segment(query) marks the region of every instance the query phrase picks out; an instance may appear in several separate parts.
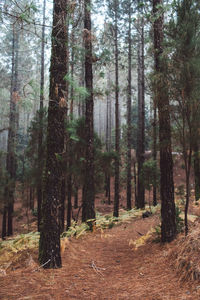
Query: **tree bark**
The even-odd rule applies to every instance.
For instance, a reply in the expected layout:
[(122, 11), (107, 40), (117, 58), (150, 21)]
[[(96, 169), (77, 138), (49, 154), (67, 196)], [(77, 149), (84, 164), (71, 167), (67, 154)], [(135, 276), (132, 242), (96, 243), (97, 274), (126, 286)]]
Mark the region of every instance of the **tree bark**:
[(58, 220), (59, 218), (59, 224), (60, 234), (62, 234), (63, 233), (65, 229), (64, 225), (65, 221), (65, 207), (66, 191), (66, 187), (65, 176), (63, 175), (61, 187), (61, 202), (59, 208), (59, 215)]
[(197, 202), (200, 198), (200, 168), (199, 151), (198, 142), (196, 141), (194, 141), (193, 150), (194, 151), (193, 156), (194, 175), (195, 179), (195, 199)]
[(190, 197), (190, 174), (191, 168), (192, 150), (190, 146), (189, 152), (188, 154), (185, 146), (184, 149), (185, 147), (183, 155), (184, 157), (185, 167), (186, 185), (186, 196), (185, 213), (185, 234), (187, 237), (188, 231), (188, 217), (187, 219), (189, 205)]
[(119, 70), (118, 63), (119, 65), (118, 58), (119, 55), (118, 50), (118, 18), (119, 4), (118, 0), (114, 0), (114, 32), (115, 36), (114, 37), (115, 57), (115, 150), (116, 154), (115, 163), (115, 180), (114, 187), (115, 185), (114, 196), (114, 210), (113, 215), (116, 217), (120, 216), (119, 215), (119, 175), (120, 149), (119, 142), (120, 138), (119, 117)]
[[(82, 219), (83, 223), (90, 219), (95, 219), (94, 200), (95, 196), (94, 185), (94, 140), (93, 117), (93, 105), (94, 107), (93, 98), (93, 83), (92, 60), (92, 44), (91, 21), (91, 14), (90, 12), (91, 8), (91, 4), (90, 0), (85, 0), (84, 5), (84, 35), (85, 57), (85, 86), (87, 90), (88, 94), (86, 97), (86, 110), (85, 119), (86, 141), (85, 169), (84, 183), (83, 188)], [(90, 227), (92, 224), (90, 221)]]
[(7, 213), (7, 208), (5, 203), (3, 209), (2, 225), (2, 240), (4, 240), (6, 236), (7, 231), (6, 228)]
[(17, 113), (16, 104), (18, 96), (18, 44), (19, 34), (13, 24), (12, 50), (12, 70), (11, 77), (10, 100), (10, 113), (9, 120), (8, 141), (7, 148), (6, 165), (6, 169), (8, 173), (8, 178), (4, 194), (6, 199), (4, 205), (3, 213), (2, 234), (2, 238), (3, 240), (7, 234), (9, 236), (13, 234), (13, 217), (14, 197), (15, 189), (16, 171), (17, 163), (15, 151), (16, 149), (16, 129)]
[[(153, 121), (153, 159), (157, 164), (157, 109), (156, 100), (154, 97), (153, 102), (153, 114), (154, 112)], [(157, 184), (156, 186), (157, 180), (157, 176), (155, 173), (154, 177), (153, 194), (153, 205), (156, 206), (157, 204)]]
[(65, 78), (68, 61), (67, 44), (66, 46), (67, 38), (66, 26), (67, 12), (67, 0), (54, 0), (53, 17), (52, 42), (52, 47), (50, 73), (50, 84), (49, 103), (48, 114), (47, 137), (47, 154), (45, 176), (45, 189), (42, 207), (42, 218), (40, 239), (39, 246), (39, 262), (45, 268), (57, 268), (62, 267), (60, 251), (60, 220), (59, 222), (62, 190), (63, 175), (62, 166), (62, 154), (64, 150), (64, 124), (66, 101), (67, 84)]
[(75, 183), (74, 190), (74, 209), (77, 209), (78, 207), (78, 187)]
[(67, 225), (66, 230), (68, 230), (70, 228), (71, 224), (72, 207), (72, 201), (71, 203), (72, 193), (72, 178), (71, 174), (69, 174), (67, 182), (68, 182), (67, 193)]
[[(111, 119), (110, 114), (111, 116), (111, 101), (109, 91), (111, 87), (110, 76), (110, 67), (108, 67), (107, 85), (107, 90), (106, 115), (106, 150), (108, 153), (111, 149)], [(108, 199), (108, 205), (112, 204), (111, 203), (111, 199), (110, 184), (110, 174), (105, 173), (105, 186), (106, 196)]]
[(40, 96), (39, 117), (39, 124), (38, 145), (38, 172), (37, 193), (37, 205), (38, 225), (38, 232), (40, 232), (41, 216), (42, 193), (42, 184), (43, 178), (42, 174), (43, 174), (44, 159), (43, 138), (43, 112), (44, 92), (44, 63), (45, 39), (45, 20), (46, 4), (46, 0), (44, 0), (43, 3), (43, 17), (42, 34), (41, 55), (41, 68), (40, 89)]
[(156, 90), (155, 92), (156, 102), (158, 106), (159, 126), (160, 166), (161, 179), (160, 180), (161, 208), (161, 238), (162, 242), (170, 242), (175, 238), (176, 234), (175, 208), (174, 197), (173, 167), (173, 164), (171, 148), (171, 130), (170, 123), (169, 106), (169, 102), (167, 84), (165, 77), (165, 72), (164, 63), (162, 58), (163, 50), (163, 15), (160, 10), (160, 8), (162, 5), (162, 0), (153, 0), (153, 12), (155, 17), (154, 26), (154, 60), (156, 76)]
[[(144, 85), (144, 24), (143, 17), (141, 14), (141, 20), (140, 25), (138, 30), (141, 32), (139, 32), (138, 53), (138, 122), (137, 155), (138, 169), (137, 192), (137, 200), (136, 207), (139, 208), (144, 208), (145, 204), (145, 191), (144, 187), (143, 180), (141, 177), (144, 160), (145, 144), (145, 108)], [(144, 13), (140, 10), (142, 15)]]
[(131, 69), (132, 49), (131, 29), (131, 0), (129, 4), (128, 19), (129, 23), (128, 32), (128, 85), (127, 90), (128, 88), (127, 103), (127, 209), (131, 211), (132, 206), (131, 201), (131, 193), (132, 195), (131, 189), (132, 185), (131, 184), (131, 138), (131, 128), (132, 130), (131, 121), (131, 82), (132, 78)]
[[(72, 145), (70, 140), (69, 142), (69, 146), (68, 153), (69, 157), (68, 162), (68, 171), (69, 173), (67, 179), (67, 225), (66, 230), (68, 230), (69, 229), (71, 225), (72, 207), (72, 200), (71, 202), (72, 194), (72, 170), (71, 172), (72, 166), (73, 155), (72, 152)], [(71, 37), (71, 76), (72, 82), (74, 79), (74, 28), (72, 28)], [(70, 106), (70, 119), (73, 120), (73, 104), (74, 90), (73, 85), (71, 85), (70, 94), (71, 101)]]
[(29, 208), (32, 210), (34, 210), (34, 189), (30, 184), (29, 189)]

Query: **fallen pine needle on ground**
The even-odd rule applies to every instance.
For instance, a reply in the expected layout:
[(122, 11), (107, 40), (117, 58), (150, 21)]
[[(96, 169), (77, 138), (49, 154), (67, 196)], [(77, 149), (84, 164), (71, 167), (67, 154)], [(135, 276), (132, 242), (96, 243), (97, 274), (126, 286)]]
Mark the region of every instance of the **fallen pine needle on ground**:
[[(42, 300), (58, 299), (69, 300), (75, 299), (80, 300), (99, 300), (117, 300), (128, 300), (132, 299), (137, 300), (187, 299), (196, 300), (200, 299), (200, 290), (198, 287), (200, 283), (193, 281), (181, 280), (175, 264), (175, 258), (178, 263), (177, 249), (182, 237), (179, 238), (170, 244), (163, 245), (153, 242), (153, 238), (152, 234), (153, 230), (160, 222), (158, 215), (154, 215), (144, 220), (140, 215), (136, 218), (131, 218), (125, 222), (120, 222), (115, 226), (109, 229), (107, 228), (97, 230), (93, 233), (83, 234), (76, 238), (76, 236), (69, 238), (63, 236), (63, 243), (65, 246), (62, 253), (62, 268), (54, 270), (45, 270), (41, 267), (38, 271), (34, 271), (37, 265), (37, 252), (34, 248), (29, 250), (29, 266), (23, 262), (12, 269), (7, 267), (6, 274), (2, 271), (1, 282), (0, 299), (5, 300), (33, 299)], [(137, 245), (137, 251), (134, 250)]]

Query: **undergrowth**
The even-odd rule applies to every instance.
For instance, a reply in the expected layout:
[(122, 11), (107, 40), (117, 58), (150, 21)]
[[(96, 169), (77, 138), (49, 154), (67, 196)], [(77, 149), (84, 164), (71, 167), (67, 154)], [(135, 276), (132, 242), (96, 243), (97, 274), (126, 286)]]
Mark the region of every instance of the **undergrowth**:
[[(183, 232), (184, 228), (184, 221), (181, 216), (182, 214), (182, 212), (178, 206), (176, 204), (175, 211), (175, 216), (176, 220), (175, 218), (176, 223), (177, 233), (179, 233)], [(159, 225), (155, 227), (155, 231), (154, 232), (155, 238), (153, 240), (154, 242), (159, 243), (161, 242), (161, 224), (159, 224)]]
[[(39, 241), (40, 234), (37, 232), (31, 232), (27, 234), (22, 234), (8, 240), (0, 242), (0, 264), (1, 266), (9, 262), (15, 256), (25, 250), (32, 249), (37, 249)], [(128, 222), (135, 218), (142, 216), (144, 210), (139, 210), (133, 209), (129, 211), (120, 211), (120, 214), (118, 218), (114, 217), (110, 214), (111, 215), (103, 215), (99, 213), (96, 213), (96, 219), (94, 223), (93, 230), (94, 231), (98, 230), (102, 230), (111, 228), (117, 224), (120, 224), (124, 222)], [(65, 238), (74, 237), (78, 238), (86, 234), (90, 229), (88, 223), (82, 223), (78, 224), (74, 221), (68, 231), (64, 232), (61, 236), (61, 240)], [(152, 209), (154, 214), (158, 208), (158, 207)]]

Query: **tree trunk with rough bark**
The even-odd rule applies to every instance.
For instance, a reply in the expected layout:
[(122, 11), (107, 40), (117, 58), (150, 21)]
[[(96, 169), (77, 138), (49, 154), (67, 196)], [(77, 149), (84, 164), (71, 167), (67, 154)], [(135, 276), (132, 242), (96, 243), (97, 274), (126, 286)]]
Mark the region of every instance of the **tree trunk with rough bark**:
[(52, 47), (50, 73), (50, 84), (49, 103), (48, 114), (47, 137), (47, 154), (45, 176), (45, 188), (42, 206), (42, 218), (39, 248), (39, 262), (45, 268), (57, 268), (62, 267), (60, 251), (60, 210), (62, 190), (63, 175), (62, 166), (62, 156), (64, 149), (64, 121), (67, 102), (66, 101), (67, 84), (65, 78), (68, 63), (67, 42), (66, 22), (67, 16), (67, 0), (54, 0), (53, 17), (52, 42)]
[[(140, 18), (141, 18), (139, 29), (138, 54), (138, 122), (137, 145), (137, 155), (138, 169), (137, 192), (137, 200), (136, 207), (139, 208), (144, 208), (145, 204), (145, 190), (143, 182), (143, 179), (141, 178), (143, 165), (144, 161), (145, 141), (145, 107), (144, 84), (144, 27), (143, 12), (140, 8), (139, 11), (141, 14)], [(138, 3), (140, 2), (139, 0)]]
[(131, 171), (131, 128), (132, 130), (131, 121), (131, 83), (132, 77), (131, 70), (132, 50), (131, 28), (131, 1), (129, 4), (128, 19), (129, 23), (128, 30), (128, 85), (127, 90), (128, 88), (127, 103), (127, 209), (131, 211), (132, 206), (131, 201), (131, 193), (132, 195), (131, 186), (132, 188), (131, 179), (132, 178)]
[(174, 197), (173, 167), (172, 153), (171, 148), (171, 129), (170, 125), (169, 102), (167, 84), (165, 77), (165, 73), (164, 62), (162, 58), (163, 50), (163, 13), (160, 11), (162, 6), (162, 0), (153, 0), (153, 13), (155, 17), (154, 26), (154, 59), (156, 82), (155, 92), (156, 102), (158, 106), (159, 126), (159, 136), (160, 158), (160, 172), (161, 176), (160, 183), (161, 205), (161, 238), (162, 242), (170, 242), (175, 238), (176, 234), (175, 208)]
[(18, 79), (18, 53), (19, 47), (18, 43), (19, 39), (19, 33), (13, 24), (12, 50), (12, 70), (11, 77), (10, 100), (10, 110), (9, 123), (8, 138), (7, 151), (6, 164), (6, 168), (8, 175), (8, 180), (4, 191), (5, 199), (4, 207), (3, 211), (2, 230), (2, 239), (4, 239), (6, 235), (9, 236), (13, 234), (13, 219), (14, 197), (15, 190), (16, 170), (17, 166), (16, 151), (16, 140), (17, 110), (16, 106), (17, 100), (19, 96)]
[[(156, 163), (157, 165), (157, 107), (155, 97), (153, 100), (153, 132), (153, 159)], [(156, 186), (157, 178), (155, 173), (154, 177), (153, 194), (153, 205), (156, 206), (157, 204), (157, 184)]]
[(77, 209), (78, 207), (78, 187), (75, 183), (74, 190), (74, 209)]
[[(107, 94), (106, 111), (106, 150), (108, 153), (111, 149), (111, 116), (110, 118), (111, 110), (111, 101), (110, 96), (111, 98), (109, 91), (111, 87), (110, 72), (110, 68), (108, 65), (107, 87), (107, 91), (108, 90)], [(108, 205), (112, 204), (111, 203), (111, 198), (110, 183), (111, 177), (110, 179), (110, 174), (105, 173), (105, 188), (106, 196), (108, 199)]]
[(38, 172), (37, 193), (37, 205), (38, 225), (38, 232), (40, 232), (41, 216), (42, 193), (43, 170), (44, 164), (44, 158), (43, 137), (43, 112), (44, 92), (44, 58), (45, 52), (44, 54), (45, 48), (45, 20), (46, 4), (46, 0), (44, 0), (43, 3), (43, 23), (42, 27), (41, 56), (41, 68), (40, 89), (40, 96), (39, 117), (39, 124), (38, 145)]
[[(82, 221), (85, 222), (90, 219), (94, 219), (95, 217), (94, 202), (95, 198), (94, 183), (94, 139), (93, 116), (93, 105), (94, 107), (93, 98), (93, 83), (92, 60), (92, 44), (91, 21), (91, 4), (90, 0), (85, 0), (84, 5), (84, 35), (85, 57), (85, 86), (87, 90), (88, 94), (85, 99), (86, 103), (85, 123), (86, 137), (86, 143), (85, 166), (85, 172), (83, 189), (82, 210)], [(90, 227), (92, 224), (90, 221)]]
[[(68, 157), (69, 155), (68, 162), (68, 170), (69, 174), (67, 178), (67, 225), (66, 230), (68, 230), (69, 229), (71, 225), (72, 207), (72, 200), (71, 202), (72, 194), (72, 171), (71, 173), (73, 155), (72, 150), (72, 146), (71, 141), (69, 141), (68, 150)], [(74, 79), (74, 28), (72, 28), (71, 37), (71, 76), (72, 82)], [(73, 114), (74, 106), (73, 108), (74, 100), (73, 102), (74, 93), (74, 89), (73, 85), (71, 85), (70, 94), (70, 100), (71, 98), (70, 107), (70, 119), (73, 120)], [(73, 16), (72, 19), (73, 21)]]
[(116, 217), (120, 216), (119, 215), (119, 175), (120, 169), (119, 171), (120, 153), (120, 144), (119, 146), (120, 138), (119, 117), (119, 65), (118, 67), (119, 63), (118, 42), (118, 20), (119, 8), (119, 4), (118, 0), (114, 0), (114, 37), (115, 57), (115, 150), (116, 154), (115, 163), (115, 180), (114, 187), (115, 185), (114, 192), (114, 210), (113, 215)]
[(197, 202), (200, 198), (200, 164), (199, 153), (199, 149), (198, 142), (196, 141), (194, 141), (193, 148), (194, 153), (193, 154), (193, 163), (194, 169), (195, 185), (195, 199)]

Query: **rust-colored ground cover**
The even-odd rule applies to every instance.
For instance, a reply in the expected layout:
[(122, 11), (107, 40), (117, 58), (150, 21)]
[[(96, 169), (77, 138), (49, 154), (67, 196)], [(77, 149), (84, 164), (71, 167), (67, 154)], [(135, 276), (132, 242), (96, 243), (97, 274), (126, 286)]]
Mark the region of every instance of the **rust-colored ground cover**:
[(169, 254), (175, 246), (176, 242), (166, 245), (161, 245), (150, 241), (136, 250), (133, 250), (133, 246), (130, 240), (135, 240), (145, 233), (153, 226), (159, 223), (158, 215), (145, 219), (139, 218), (130, 222), (113, 227), (112, 229), (90, 233), (77, 239), (73, 238), (67, 243), (62, 257), (63, 265), (62, 269), (52, 270), (45, 270), (41, 269), (37, 270), (37, 254), (30, 252), (32, 259), (30, 258), (26, 261), (22, 261), (20, 266), (15, 270), (10, 270), (5, 274), (0, 277), (0, 299), (5, 300), (18, 300), (22, 299), (47, 300), (70, 300), (74, 299), (81, 300), (91, 299), (120, 300), (130, 299), (137, 300), (162, 300), (166, 299), (171, 300), (180, 300), (189, 299), (196, 300), (200, 299), (200, 291), (198, 283), (181, 282), (173, 265), (173, 256)]

